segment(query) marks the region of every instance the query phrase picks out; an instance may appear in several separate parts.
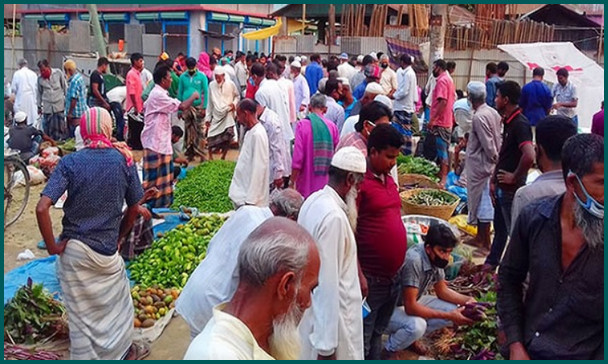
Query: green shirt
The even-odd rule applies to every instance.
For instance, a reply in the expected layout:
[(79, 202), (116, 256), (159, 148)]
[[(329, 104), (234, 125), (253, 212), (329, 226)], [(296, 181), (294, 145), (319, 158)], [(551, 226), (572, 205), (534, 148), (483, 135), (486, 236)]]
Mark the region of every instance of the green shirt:
[[(177, 98), (179, 83), (179, 78), (176, 73), (172, 71), (171, 74), (172, 78), (172, 82), (170, 88), (167, 90), (170, 97), (173, 98)], [(154, 88), (155, 84), (153, 81), (148, 83), (142, 94), (142, 99), (145, 101), (148, 97), (151, 91)]]
[(201, 106), (201, 100), (202, 102), (202, 107), (206, 109), (207, 108), (208, 94), (208, 79), (204, 74), (197, 70), (195, 74), (191, 76), (188, 72), (184, 72), (180, 77), (179, 80), (178, 97), (177, 95), (178, 100), (183, 101), (187, 99), (196, 91), (199, 93), (200, 97), (199, 99), (194, 101), (193, 106)]

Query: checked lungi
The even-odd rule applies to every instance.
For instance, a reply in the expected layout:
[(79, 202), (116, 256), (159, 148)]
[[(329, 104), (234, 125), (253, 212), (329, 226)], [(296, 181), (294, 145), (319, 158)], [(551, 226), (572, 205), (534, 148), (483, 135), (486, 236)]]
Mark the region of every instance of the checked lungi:
[(164, 155), (148, 149), (144, 149), (143, 164), (143, 181), (142, 186), (144, 190), (155, 187), (159, 190), (158, 198), (149, 200), (146, 204), (151, 208), (166, 208), (170, 207), (173, 201), (173, 164), (172, 155)]

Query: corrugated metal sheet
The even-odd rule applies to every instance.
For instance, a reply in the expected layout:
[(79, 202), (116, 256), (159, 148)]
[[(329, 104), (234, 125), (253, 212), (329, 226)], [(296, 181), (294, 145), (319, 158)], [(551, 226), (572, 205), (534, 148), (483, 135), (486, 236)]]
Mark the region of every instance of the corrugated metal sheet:
[(296, 53), (297, 47), (297, 39), (294, 37), (274, 37), (274, 53), (285, 55), (286, 54), (292, 54)]
[(372, 52), (380, 52), (387, 53), (387, 48), (385, 39), (382, 37), (342, 37), (341, 42), (342, 52), (345, 52), (349, 54), (358, 55), (360, 54), (364, 55), (368, 54)]
[(314, 48), (316, 41), (316, 36), (311, 35), (307, 35), (301, 36), (302, 35), (294, 37), (298, 40), (297, 41), (296, 52), (299, 54), (310, 54), (314, 52)]

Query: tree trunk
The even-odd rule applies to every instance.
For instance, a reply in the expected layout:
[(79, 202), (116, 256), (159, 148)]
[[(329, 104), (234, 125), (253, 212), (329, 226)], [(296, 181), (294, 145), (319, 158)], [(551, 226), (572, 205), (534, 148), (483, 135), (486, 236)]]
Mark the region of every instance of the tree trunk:
[[(435, 61), (443, 58), (444, 50), (444, 46), (447, 22), (447, 16), (448, 4), (432, 4), (431, 7), (430, 30), (430, 57), (429, 57), (431, 64)], [(429, 71), (431, 71), (433, 67), (429, 67)]]
[(90, 19), (90, 23), (92, 27), (94, 37), (95, 47), (100, 57), (107, 57), (107, 51), (106, 46), (98, 16), (96, 4), (86, 4), (87, 10), (89, 11)]

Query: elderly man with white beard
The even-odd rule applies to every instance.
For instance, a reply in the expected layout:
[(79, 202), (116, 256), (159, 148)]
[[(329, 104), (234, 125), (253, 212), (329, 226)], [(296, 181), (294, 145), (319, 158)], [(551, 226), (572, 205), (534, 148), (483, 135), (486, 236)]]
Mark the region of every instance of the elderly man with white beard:
[(302, 339), (302, 351), (300, 359), (310, 359), (363, 360), (363, 321), (361, 312), (362, 298), (358, 273), (357, 248), (354, 235), (357, 219), (357, 209), (356, 202), (359, 184), (363, 181), (366, 165), (365, 157), (356, 147), (348, 146), (337, 151), (332, 159), (329, 171), (329, 182), (323, 189), (312, 194), (302, 205), (298, 221), (315, 239), (321, 258), (321, 268), (319, 274), (319, 285), (312, 295), (312, 307), (305, 314), (300, 327)]
[[(562, 170), (566, 186), (566, 192), (558, 196), (543, 198), (525, 207), (519, 215), (513, 229), (510, 242), (499, 270), (498, 312), (506, 337), (506, 346), (503, 354), (512, 360), (533, 359), (604, 359), (604, 139), (600, 136), (589, 134), (580, 134), (567, 139), (562, 151)], [(529, 276), (529, 285), (524, 296), (524, 282)]]
[(318, 283), (318, 275), (320, 263), (319, 254), (314, 241), (308, 232), (294, 222), (284, 217), (273, 217), (263, 223), (251, 233), (241, 246), (238, 257), (239, 277), (239, 285), (230, 301), (216, 306), (213, 311), (213, 316), (204, 329), (192, 342), (185, 355), (185, 360), (290, 360), (297, 359), (300, 349), (300, 336), (297, 328), (304, 311), (311, 305), (311, 293)]

